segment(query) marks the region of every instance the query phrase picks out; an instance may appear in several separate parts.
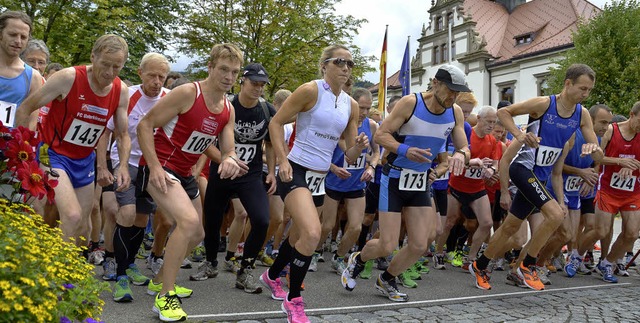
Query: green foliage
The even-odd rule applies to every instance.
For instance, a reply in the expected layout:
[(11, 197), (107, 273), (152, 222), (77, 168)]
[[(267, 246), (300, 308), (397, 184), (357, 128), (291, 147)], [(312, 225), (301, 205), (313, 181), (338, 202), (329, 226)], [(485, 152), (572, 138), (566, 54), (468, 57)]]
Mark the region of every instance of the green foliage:
[(213, 44), (227, 42), (237, 44), (245, 55), (245, 63), (260, 62), (269, 73), (271, 84), (265, 91), (268, 97), (281, 88), (293, 90), (300, 85), (318, 77), (318, 60), (324, 47), (337, 43), (347, 44), (358, 66), (353, 72), (356, 78), (373, 69), (365, 64), (373, 58), (363, 57), (357, 47), (349, 45), (364, 20), (335, 14), (334, 6), (340, 0), (192, 0), (181, 25), (190, 26), (175, 33), (180, 40), (179, 49), (183, 52), (198, 58), (190, 67), (189, 72), (199, 77), (206, 77), (206, 65), (209, 53)]
[(630, 109), (634, 103), (640, 99), (640, 43), (640, 7), (637, 0), (614, 0), (611, 4), (606, 6), (601, 14), (586, 23), (581, 23), (573, 36), (575, 48), (569, 51), (564, 59), (558, 62), (559, 66), (551, 71), (549, 84), (554, 93), (562, 91), (565, 69), (573, 63), (584, 63), (593, 68), (596, 73), (596, 84), (589, 98), (583, 104), (587, 107), (597, 103), (607, 104), (615, 113), (627, 116)]
[(61, 0), (28, 1), (0, 0), (0, 11), (7, 9), (25, 11), (34, 21), (33, 37), (44, 40), (50, 49), (52, 62), (58, 62), (66, 66), (89, 64), (93, 43), (101, 35), (111, 33), (119, 35), (126, 39), (129, 46), (129, 60), (119, 77), (138, 82), (137, 67), (142, 56), (146, 53), (152, 51), (163, 53), (170, 46), (171, 32), (177, 28), (178, 16), (182, 14), (182, 0)]

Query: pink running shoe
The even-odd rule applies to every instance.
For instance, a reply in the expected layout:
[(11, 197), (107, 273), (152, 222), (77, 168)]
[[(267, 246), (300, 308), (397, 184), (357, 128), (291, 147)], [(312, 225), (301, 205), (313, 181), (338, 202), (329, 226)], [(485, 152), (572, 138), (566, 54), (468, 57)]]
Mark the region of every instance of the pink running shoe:
[(284, 299), (284, 300), (281, 306), (283, 312), (287, 314), (287, 323), (310, 323), (310, 321), (304, 312), (304, 308), (305, 304), (302, 297), (293, 298), (291, 301), (288, 301), (288, 294)]
[(280, 278), (276, 278), (275, 280), (271, 280), (268, 275), (268, 270), (265, 270), (263, 274), (259, 278), (263, 285), (267, 287), (271, 292), (271, 297), (275, 300), (284, 300), (287, 294), (282, 288), (281, 282)]

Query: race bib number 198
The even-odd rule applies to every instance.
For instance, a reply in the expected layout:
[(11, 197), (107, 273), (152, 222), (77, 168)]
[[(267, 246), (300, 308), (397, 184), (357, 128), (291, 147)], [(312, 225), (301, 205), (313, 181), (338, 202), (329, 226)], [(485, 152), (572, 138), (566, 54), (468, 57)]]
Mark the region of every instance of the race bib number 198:
[(427, 176), (427, 172), (418, 172), (413, 170), (407, 169), (402, 169), (399, 180), (399, 190), (404, 191), (424, 191), (426, 188)]
[(89, 123), (78, 119), (74, 119), (64, 138), (64, 141), (69, 142), (76, 145), (86, 147), (94, 147), (101, 135), (104, 129), (104, 125), (98, 125)]
[(308, 171), (305, 173), (305, 177), (307, 184), (308, 189), (311, 191), (312, 196), (319, 196), (325, 194), (325, 189), (324, 180), (327, 173), (320, 173), (312, 171)]
[(203, 133), (197, 131), (193, 131), (188, 140), (183, 144), (182, 151), (193, 154), (201, 154), (214, 142), (216, 137), (214, 136)]
[(637, 178), (636, 176), (632, 176), (628, 178), (624, 178), (618, 173), (613, 173), (610, 182), (610, 186), (613, 188), (626, 191), (633, 192), (635, 187), (635, 183)]

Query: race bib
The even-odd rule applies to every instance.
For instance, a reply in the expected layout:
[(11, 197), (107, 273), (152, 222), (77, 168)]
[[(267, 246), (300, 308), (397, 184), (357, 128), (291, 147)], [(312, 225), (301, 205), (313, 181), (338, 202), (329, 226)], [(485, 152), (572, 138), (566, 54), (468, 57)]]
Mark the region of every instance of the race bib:
[(613, 173), (611, 178), (610, 185), (612, 188), (625, 191), (633, 192), (634, 190), (635, 185), (637, 177), (636, 176), (632, 176), (626, 179), (625, 179), (618, 173)]
[(427, 172), (418, 172), (413, 170), (407, 169), (402, 169), (399, 180), (399, 190), (404, 191), (424, 191), (426, 188), (426, 184), (428, 179), (427, 176)]
[(579, 191), (582, 181), (581, 177), (577, 176), (568, 176), (565, 182), (565, 185), (564, 190), (567, 192), (575, 192)]
[(257, 149), (255, 144), (240, 144), (236, 143), (235, 148), (236, 154), (240, 160), (246, 163), (248, 163), (252, 161), (256, 154)]
[(468, 168), (466, 169), (465, 170), (465, 177), (471, 179), (481, 179), (482, 177), (482, 175), (483, 169), (479, 168)]
[(553, 165), (562, 153), (562, 148), (558, 148), (540, 145), (537, 151), (536, 162), (536, 166), (549, 166)]
[(450, 172), (447, 170), (444, 175), (443, 175), (437, 179), (437, 181), (446, 180), (448, 180), (450, 176)]
[(345, 154), (344, 161), (344, 166), (342, 166), (346, 169), (363, 169), (365, 165), (366, 160), (366, 156), (363, 152), (363, 154), (361, 154), (353, 164), (348, 164), (347, 159)]
[(71, 143), (75, 145), (86, 147), (94, 147), (101, 135), (105, 127), (102, 125), (98, 125), (86, 122), (78, 119), (74, 119), (64, 138), (64, 141)]
[(4, 125), (9, 127), (13, 127), (15, 120), (15, 115), (17, 107), (16, 103), (12, 103), (0, 100), (0, 120)]
[(201, 154), (212, 144), (213, 144), (216, 138), (215, 136), (210, 135), (196, 131), (193, 131), (188, 139), (182, 147), (182, 151), (193, 154)]
[(325, 189), (324, 180), (327, 173), (320, 173), (312, 171), (306, 171), (305, 175), (307, 186), (310, 191), (312, 196), (320, 196), (325, 194)]

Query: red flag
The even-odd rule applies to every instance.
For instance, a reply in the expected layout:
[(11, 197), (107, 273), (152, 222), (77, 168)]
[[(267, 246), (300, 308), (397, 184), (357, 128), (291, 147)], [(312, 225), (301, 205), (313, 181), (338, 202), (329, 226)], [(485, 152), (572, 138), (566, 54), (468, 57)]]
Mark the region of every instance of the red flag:
[(386, 27), (382, 50), (380, 61), (380, 79), (378, 91), (378, 110), (384, 115), (386, 103), (386, 83), (387, 79), (386, 74), (387, 50), (387, 30), (388, 26)]

